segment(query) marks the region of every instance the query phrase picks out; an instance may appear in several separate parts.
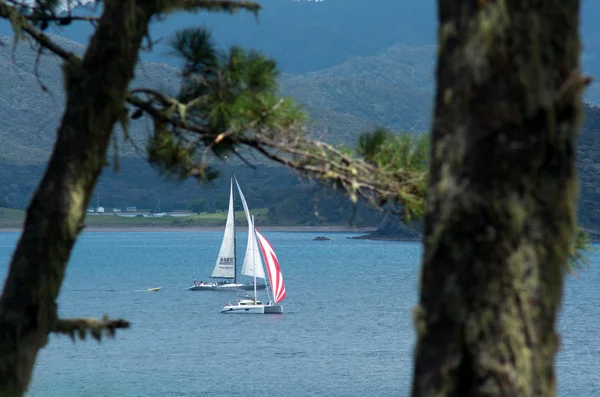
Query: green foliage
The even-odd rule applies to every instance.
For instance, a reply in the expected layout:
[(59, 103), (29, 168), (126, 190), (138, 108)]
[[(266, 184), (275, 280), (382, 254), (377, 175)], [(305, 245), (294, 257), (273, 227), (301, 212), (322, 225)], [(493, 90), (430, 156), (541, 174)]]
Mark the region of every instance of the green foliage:
[[(414, 135), (406, 133), (395, 133), (383, 127), (379, 127), (370, 132), (364, 133), (359, 137), (356, 153), (369, 163), (375, 166), (379, 172), (372, 176), (374, 180), (384, 178), (395, 180), (396, 186), (395, 198), (397, 202), (403, 204), (405, 220), (410, 221), (413, 217), (419, 218), (424, 214), (425, 204), (424, 200), (426, 188), (426, 177), (428, 170), (429, 138), (427, 134)], [(410, 183), (406, 183), (407, 175), (416, 175)], [(382, 206), (386, 202), (378, 202), (377, 205)]]
[(416, 172), (426, 172), (428, 165), (429, 143), (429, 136), (426, 134), (414, 135), (406, 133), (395, 133), (390, 130), (380, 127), (374, 130), (360, 135), (357, 150), (357, 154), (362, 157), (367, 161), (384, 171), (393, 171), (410, 170)]
[(152, 161), (166, 172), (181, 177), (191, 176), (211, 177), (211, 168), (208, 164), (207, 154), (212, 154), (223, 160), (233, 153), (240, 156), (234, 143), (239, 136), (256, 131), (264, 132), (271, 129), (281, 131), (290, 127), (305, 117), (299, 107), (290, 99), (280, 98), (277, 83), (279, 72), (274, 61), (255, 51), (247, 51), (239, 47), (232, 47), (227, 51), (218, 51), (208, 31), (203, 28), (190, 28), (179, 31), (170, 42), (173, 52), (183, 60), (181, 89), (176, 100), (162, 98), (167, 103), (163, 118), (171, 118), (175, 111), (182, 122), (191, 124), (205, 132), (201, 136), (180, 132), (163, 123), (160, 117), (155, 117), (155, 133), (149, 142), (148, 149)]
[(581, 270), (590, 264), (590, 261), (586, 254), (593, 250), (591, 243), (591, 239), (588, 233), (584, 229), (579, 228), (576, 233), (571, 249), (567, 265), (568, 270), (572, 272), (576, 272)]
[(371, 132), (364, 133), (359, 136), (357, 151), (358, 155), (362, 156), (367, 161), (373, 164), (377, 164), (376, 158), (387, 141), (392, 140), (393, 134), (390, 130), (380, 127), (379, 127)]
[(204, 212), (207, 210), (207, 205), (206, 200), (205, 200), (201, 198), (196, 198), (198, 199), (195, 199), (189, 204), (188, 209), (193, 212), (197, 214), (201, 214), (199, 213)]
[[(176, 32), (174, 37), (168, 42), (173, 49), (172, 53), (185, 61), (182, 70), (182, 74), (184, 78), (188, 78), (194, 74), (202, 73), (216, 66), (217, 58), (217, 54), (215, 50), (215, 45), (212, 39), (210, 32), (204, 29), (187, 28)], [(188, 88), (194, 88), (199, 86), (196, 84)]]
[(190, 176), (195, 177), (198, 181), (205, 182), (214, 180), (218, 175), (218, 171), (213, 167), (206, 164), (194, 162), (195, 147), (183, 140), (178, 138), (167, 129), (166, 125), (159, 120), (155, 120), (155, 126), (154, 133), (149, 139), (147, 146), (147, 150), (148, 160), (151, 164), (168, 177), (175, 178), (182, 180)]

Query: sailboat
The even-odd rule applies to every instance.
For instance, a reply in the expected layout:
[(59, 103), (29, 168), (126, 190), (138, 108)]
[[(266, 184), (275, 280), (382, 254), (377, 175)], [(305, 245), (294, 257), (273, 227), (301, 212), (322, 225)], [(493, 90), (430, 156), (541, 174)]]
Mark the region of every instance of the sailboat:
[(250, 225), (252, 221), (246, 201), (238, 182), (234, 175), (232, 174), (230, 188), (230, 196), (227, 220), (219, 254), (214, 269), (209, 278), (229, 280), (233, 279), (233, 283), (228, 281), (208, 282), (196, 281), (194, 276), (194, 284), (187, 289), (192, 291), (213, 290), (251, 290), (255, 288), (261, 289), (265, 289), (267, 285), (263, 284), (255, 286), (250, 284), (237, 283), (236, 238), (234, 204), (234, 190), (233, 185), (235, 181), (239, 195), (243, 205), (244, 210), (249, 227), (248, 241), (244, 261), (242, 266), (241, 275), (253, 276), (252, 256), (256, 249), (256, 240), (251, 237)]
[(258, 278), (266, 279), (261, 259), (257, 249), (252, 252), (252, 269), (254, 280), (254, 293), (253, 297), (244, 297), (238, 300), (234, 306), (228, 303), (221, 309), (221, 313), (242, 314), (279, 314), (283, 313), (283, 305), (279, 303), (286, 299), (286, 291), (279, 263), (273, 248), (266, 238), (259, 233), (254, 227), (254, 217), (252, 217), (249, 227), (249, 233), (254, 243), (254, 247), (257, 247), (256, 240), (257, 237), (267, 267), (272, 295), (267, 291), (269, 302), (265, 303), (258, 299), (256, 284)]

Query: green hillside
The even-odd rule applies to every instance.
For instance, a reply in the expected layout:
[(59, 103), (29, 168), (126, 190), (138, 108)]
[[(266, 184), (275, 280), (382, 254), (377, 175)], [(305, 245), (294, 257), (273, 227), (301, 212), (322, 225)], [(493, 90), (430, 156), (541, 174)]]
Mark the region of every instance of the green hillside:
[(377, 55), (368, 57), (354, 57), (339, 65), (329, 69), (297, 76), (287, 76), (282, 81), (282, 91), (293, 96), (311, 110), (316, 109), (348, 114), (368, 122), (386, 126), (398, 130), (418, 132), (428, 130), (430, 126), (433, 99), (435, 50), (434, 46), (416, 47), (398, 44)]
[[(220, 212), (180, 217), (174, 217), (170, 216), (160, 217), (126, 217), (114, 215), (90, 215), (86, 216), (85, 223), (86, 227), (99, 228), (123, 228), (134, 227), (145, 228), (176, 227), (180, 228), (195, 227), (217, 227), (222, 228), (226, 221), (227, 212)], [(0, 228), (21, 228), (25, 215), (25, 210), (18, 210), (0, 207)], [(261, 225), (269, 225), (269, 221), (267, 215), (268, 209), (254, 209), (253, 214), (257, 223)], [(243, 210), (236, 212), (236, 225), (242, 227), (247, 227)]]
[[(282, 93), (294, 97), (307, 108), (312, 118), (310, 124), (313, 135), (332, 143), (354, 146), (358, 134), (379, 125), (406, 131), (423, 131), (428, 129), (431, 121), (435, 48), (431, 46), (415, 47), (398, 44), (374, 56), (350, 58), (335, 67), (301, 75), (283, 75), (281, 79)], [(253, 169), (235, 161), (219, 164), (223, 177), (208, 185), (199, 186), (193, 181), (175, 183), (165, 180), (143, 160), (143, 150), (151, 125), (143, 119), (131, 123), (130, 132), (137, 149), (130, 143), (119, 143), (121, 170), (117, 172), (107, 166), (96, 189), (102, 205), (123, 207), (130, 205), (153, 209), (160, 200), (162, 210), (185, 209), (194, 198), (204, 198), (212, 209), (219, 209), (226, 200), (228, 182), (227, 177), (233, 170), (236, 174), (253, 208), (270, 208), (268, 219), (272, 224), (312, 224), (347, 223), (353, 215), (349, 202), (336, 196), (319, 200), (316, 216), (313, 203), (318, 194), (312, 185), (303, 186), (295, 175), (259, 156), (249, 156), (257, 168)], [(0, 38), (0, 69), (6, 72), (0, 82), (0, 168), (0, 206), (25, 209), (43, 171), (61, 114), (63, 97), (59, 64), (56, 58), (48, 55), (42, 57), (37, 71), (40, 80), (49, 90), (43, 91), (36, 76), (35, 53), (25, 45), (18, 46), (13, 59), (10, 38)], [(600, 137), (600, 110), (586, 106), (585, 119), (578, 149), (578, 168), (580, 172), (581, 192), (580, 220), (585, 227), (600, 229), (600, 156)], [(133, 86), (146, 86), (174, 93), (178, 87), (177, 70), (167, 65), (152, 63), (140, 63)], [(355, 219), (359, 225), (376, 225), (381, 219), (381, 214), (360, 208)], [(593, 105), (600, 91), (598, 84), (593, 84), (586, 92), (586, 100)], [(83, 51), (82, 45), (58, 38), (62, 45), (75, 52)]]

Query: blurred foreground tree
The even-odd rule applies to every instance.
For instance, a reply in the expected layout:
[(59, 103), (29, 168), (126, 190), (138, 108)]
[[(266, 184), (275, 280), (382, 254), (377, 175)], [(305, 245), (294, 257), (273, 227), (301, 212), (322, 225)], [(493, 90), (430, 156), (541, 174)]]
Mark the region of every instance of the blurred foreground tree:
[(576, 223), (577, 180), (575, 166), (575, 142), (582, 112), (582, 92), (587, 80), (580, 73), (579, 0), (500, 0), (478, 1), (438, 0), (440, 20), (436, 102), (432, 134), (432, 153), (425, 225), (420, 303), (416, 312), (417, 343), (412, 395), (418, 397), (521, 396), (555, 396), (554, 360), (559, 340), (556, 330), (556, 320), (562, 297), (564, 269), (572, 249)]

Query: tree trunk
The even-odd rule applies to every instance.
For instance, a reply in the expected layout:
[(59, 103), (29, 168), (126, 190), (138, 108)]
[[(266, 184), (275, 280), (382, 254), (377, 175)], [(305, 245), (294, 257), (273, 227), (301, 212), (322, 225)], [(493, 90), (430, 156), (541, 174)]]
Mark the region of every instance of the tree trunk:
[(575, 227), (575, 209), (577, 192), (574, 147), (581, 114), (582, 80), (579, 71), (578, 0), (439, 0), (439, 50), (436, 103), (432, 136), (432, 157), (426, 217), (420, 303), (416, 311), (417, 342), (412, 396), (416, 397), (435, 396), (555, 396), (554, 358), (559, 343), (555, 325), (562, 294), (562, 277)]
[(82, 61), (74, 57), (63, 66), (66, 92), (66, 109), (60, 125), (54, 150), (45, 173), (28, 209), (23, 232), (11, 262), (3, 294), (0, 300), (0, 396), (18, 396), (24, 393), (29, 383), (37, 353), (46, 343), (57, 317), (56, 302), (72, 248), (82, 224), (90, 197), (97, 179), (106, 161), (106, 154), (114, 124), (124, 113), (123, 103), (137, 60), (142, 38), (146, 34), (150, 13), (132, 0), (104, 1), (104, 12), (96, 32), (92, 38)]

